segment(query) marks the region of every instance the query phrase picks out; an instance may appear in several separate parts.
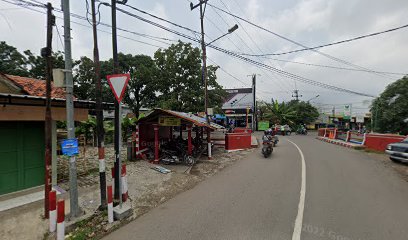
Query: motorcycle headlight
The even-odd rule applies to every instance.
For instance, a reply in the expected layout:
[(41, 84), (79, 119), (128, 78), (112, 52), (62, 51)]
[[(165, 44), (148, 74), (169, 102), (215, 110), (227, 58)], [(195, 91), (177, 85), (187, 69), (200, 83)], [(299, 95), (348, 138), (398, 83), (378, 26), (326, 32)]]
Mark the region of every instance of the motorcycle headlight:
[(392, 146), (388, 145), (387, 148), (387, 150), (392, 150)]

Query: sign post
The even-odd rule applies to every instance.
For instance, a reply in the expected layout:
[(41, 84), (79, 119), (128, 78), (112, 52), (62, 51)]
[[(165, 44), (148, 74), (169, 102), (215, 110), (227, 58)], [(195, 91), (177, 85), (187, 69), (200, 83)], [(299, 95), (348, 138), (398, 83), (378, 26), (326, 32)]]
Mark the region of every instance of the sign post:
[(114, 194), (114, 198), (117, 203), (122, 203), (121, 198), (121, 183), (120, 185), (121, 177), (121, 171), (120, 148), (120, 136), (121, 130), (120, 117), (120, 104), (123, 98), (128, 82), (130, 78), (130, 74), (116, 74), (112, 75), (107, 75), (107, 79), (111, 89), (117, 101), (115, 104), (115, 126), (114, 145), (115, 155), (114, 170), (115, 168), (114, 177), (115, 175), (114, 182), (115, 189)]

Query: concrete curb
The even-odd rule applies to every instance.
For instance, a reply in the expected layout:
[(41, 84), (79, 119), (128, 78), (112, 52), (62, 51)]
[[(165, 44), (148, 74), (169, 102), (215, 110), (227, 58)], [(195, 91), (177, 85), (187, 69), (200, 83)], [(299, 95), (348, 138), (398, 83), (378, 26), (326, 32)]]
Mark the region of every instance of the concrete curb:
[(354, 148), (352, 149), (361, 148), (365, 148), (365, 146), (364, 145), (360, 145), (346, 142), (341, 141), (327, 138), (323, 137), (316, 137), (318, 140), (333, 144), (349, 148)]

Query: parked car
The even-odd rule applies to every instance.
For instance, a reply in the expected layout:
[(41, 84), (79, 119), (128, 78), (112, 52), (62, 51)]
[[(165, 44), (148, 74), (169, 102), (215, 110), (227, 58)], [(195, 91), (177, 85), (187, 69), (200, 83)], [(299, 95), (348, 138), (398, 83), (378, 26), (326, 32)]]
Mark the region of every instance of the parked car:
[(396, 143), (388, 144), (387, 146), (386, 153), (390, 155), (390, 159), (394, 161), (398, 161), (408, 163), (408, 137), (403, 140), (403, 141)]

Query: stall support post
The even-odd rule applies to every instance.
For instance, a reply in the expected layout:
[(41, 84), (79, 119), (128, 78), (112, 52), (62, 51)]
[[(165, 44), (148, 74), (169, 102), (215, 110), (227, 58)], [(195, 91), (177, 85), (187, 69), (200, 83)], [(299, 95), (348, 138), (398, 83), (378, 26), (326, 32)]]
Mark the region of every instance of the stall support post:
[(154, 127), (155, 141), (155, 156), (154, 163), (157, 164), (159, 163), (159, 126), (156, 124), (154, 124), (153, 127)]
[(181, 124), (179, 128), (180, 128), (179, 132), (180, 130), (179, 134), (180, 132), (180, 137), (182, 140), (183, 128), (182, 130), (182, 126)]
[(211, 129), (209, 128), (207, 128), (207, 137), (208, 153), (208, 160), (211, 160), (212, 159), (211, 146)]
[(188, 136), (188, 155), (190, 155), (191, 157), (192, 153), (192, 129), (191, 125), (189, 125), (187, 126)]

